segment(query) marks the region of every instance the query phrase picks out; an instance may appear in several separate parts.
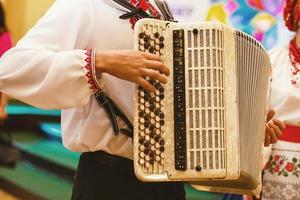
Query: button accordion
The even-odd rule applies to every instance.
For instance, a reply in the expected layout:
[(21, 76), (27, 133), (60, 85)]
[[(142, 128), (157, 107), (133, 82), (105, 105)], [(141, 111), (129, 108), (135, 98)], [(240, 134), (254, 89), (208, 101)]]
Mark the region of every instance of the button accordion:
[(271, 67), (269, 57), (259, 42), (248, 35), (224, 24), (213, 22), (206, 22), (195, 24), (185, 24), (149, 19), (142, 19), (135, 25), (134, 44), (136, 50), (156, 54), (161, 56), (166, 66), (170, 67), (171, 74), (168, 78), (168, 83), (163, 85), (155, 80), (145, 77), (158, 90), (154, 93), (150, 93), (141, 87), (137, 85), (134, 100), (135, 113), (134, 120), (134, 162), (135, 172), (138, 178), (143, 181), (187, 181), (200, 186), (194, 186), (214, 191), (248, 194), (258, 192), (261, 186), (261, 177), (262, 155), (264, 139), (266, 106)]

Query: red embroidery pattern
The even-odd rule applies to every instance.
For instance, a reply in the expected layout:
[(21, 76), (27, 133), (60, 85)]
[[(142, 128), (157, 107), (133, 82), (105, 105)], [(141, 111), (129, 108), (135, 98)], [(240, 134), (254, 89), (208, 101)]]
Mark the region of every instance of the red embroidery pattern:
[(85, 64), (86, 74), (85, 73), (87, 80), (90, 87), (90, 90), (94, 93), (99, 90), (99, 87), (98, 87), (96, 82), (94, 80), (94, 75), (93, 62), (94, 62), (92, 57), (93, 53), (93, 50), (90, 49), (86, 50), (85, 54), (87, 57), (85, 58), (86, 66)]
[(275, 156), (270, 156), (270, 158), (265, 167), (265, 171), (266, 170), (272, 174), (275, 175), (282, 176), (286, 177), (291, 176), (299, 177), (300, 175), (300, 159), (293, 157), (290, 161), (286, 156), (278, 155), (273, 155)]
[[(130, 3), (134, 6), (138, 8), (140, 8), (144, 10), (145, 12), (149, 12), (151, 16), (153, 16), (155, 18), (160, 19), (161, 17), (161, 16), (158, 11), (154, 8), (148, 0), (130, 0)], [(132, 17), (130, 20), (131, 25), (132, 23), (132, 27), (134, 27), (135, 23), (140, 19), (137, 17)]]
[(300, 62), (300, 50), (297, 46), (295, 39), (294, 39), (290, 41), (289, 48), (289, 54), (292, 67), (290, 70), (291, 76), (291, 82), (295, 87), (299, 88), (300, 70), (299, 66)]

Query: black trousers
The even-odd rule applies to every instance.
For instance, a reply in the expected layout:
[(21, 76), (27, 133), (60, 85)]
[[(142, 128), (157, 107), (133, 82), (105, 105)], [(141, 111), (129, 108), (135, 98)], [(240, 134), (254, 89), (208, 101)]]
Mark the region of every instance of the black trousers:
[(125, 158), (115, 156), (102, 152), (93, 152), (89, 153), (84, 153), (81, 155), (77, 171), (74, 180), (72, 200), (185, 200), (185, 195), (184, 186), (182, 182), (170, 183), (147, 183), (139, 181), (134, 175), (133, 162)]

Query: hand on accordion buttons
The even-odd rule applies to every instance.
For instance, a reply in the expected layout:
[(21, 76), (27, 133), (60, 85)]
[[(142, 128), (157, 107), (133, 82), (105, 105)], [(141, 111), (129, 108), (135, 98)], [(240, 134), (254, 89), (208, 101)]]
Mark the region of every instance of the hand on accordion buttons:
[(97, 72), (106, 73), (121, 79), (136, 83), (151, 92), (155, 92), (156, 88), (147, 81), (145, 79), (146, 75), (150, 78), (154, 79), (164, 84), (168, 83), (167, 82), (167, 78), (170, 74), (170, 70), (163, 62), (160, 56), (152, 54), (137, 51), (129, 50), (124, 50), (120, 51), (102, 51), (97, 53), (96, 60), (96, 68)]
[(281, 135), (282, 132), (285, 128), (285, 126), (283, 122), (277, 119), (273, 119), (275, 112), (276, 111), (272, 110), (268, 112), (267, 117), (267, 121), (265, 135), (265, 146), (270, 146), (268, 145), (276, 143), (278, 139)]

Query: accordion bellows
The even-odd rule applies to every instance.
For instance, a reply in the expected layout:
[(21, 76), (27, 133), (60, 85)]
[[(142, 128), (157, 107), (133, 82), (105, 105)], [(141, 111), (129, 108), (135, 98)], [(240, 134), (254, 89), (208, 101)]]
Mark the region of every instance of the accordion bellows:
[(157, 93), (150, 93), (137, 85), (134, 99), (135, 112), (134, 121), (134, 162), (135, 172), (138, 178), (143, 181), (187, 181), (200, 186), (194, 187), (214, 191), (249, 194), (258, 192), (261, 184), (262, 155), (264, 138), (266, 106), (271, 67), (269, 58), (266, 52), (258, 42), (250, 36), (229, 26), (214, 22), (206, 22), (195, 24), (186, 24), (149, 19), (142, 19), (135, 26), (135, 49), (141, 51), (160, 55), (166, 65), (170, 68), (171, 74), (166, 85), (161, 84), (155, 80), (148, 77), (144, 78), (157, 88)]

